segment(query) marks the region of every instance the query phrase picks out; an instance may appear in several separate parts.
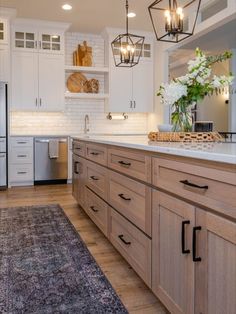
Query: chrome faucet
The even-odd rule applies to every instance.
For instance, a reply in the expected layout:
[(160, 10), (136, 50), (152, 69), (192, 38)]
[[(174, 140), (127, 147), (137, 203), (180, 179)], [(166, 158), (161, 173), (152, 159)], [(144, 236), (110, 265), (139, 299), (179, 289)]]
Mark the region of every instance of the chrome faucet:
[(89, 118), (88, 114), (86, 114), (84, 120), (84, 134), (86, 134), (90, 131), (89, 126)]

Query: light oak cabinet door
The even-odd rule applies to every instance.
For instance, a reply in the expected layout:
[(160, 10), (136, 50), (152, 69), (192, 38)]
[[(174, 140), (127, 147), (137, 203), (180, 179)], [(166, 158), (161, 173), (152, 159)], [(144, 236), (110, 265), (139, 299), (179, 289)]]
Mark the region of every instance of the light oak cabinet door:
[(73, 196), (82, 207), (85, 207), (86, 196), (85, 193), (85, 183), (86, 173), (85, 175), (86, 169), (85, 163), (86, 161), (82, 158), (78, 157), (77, 155), (73, 154), (72, 175), (72, 194)]
[(196, 226), (201, 228), (197, 233), (196, 239), (197, 243), (196, 247), (197, 251), (196, 254), (201, 260), (196, 265), (196, 288), (195, 311), (196, 314), (220, 314), (224, 313), (231, 314), (236, 314), (236, 223), (200, 209), (196, 209)]
[(194, 313), (194, 264), (192, 260), (191, 250), (192, 230), (195, 223), (195, 208), (189, 204), (160, 192), (153, 190), (153, 223), (152, 228), (153, 232), (152, 247), (152, 287), (154, 292), (166, 306), (169, 311), (176, 314), (180, 313), (185, 314), (189, 314)]
[(12, 89), (11, 87), (12, 93), (12, 109), (19, 110), (25, 110), (32, 111), (37, 110), (39, 105), (38, 96), (38, 57), (36, 53), (26, 52), (22, 51), (22, 52), (13, 51), (12, 54)]
[(64, 56), (60, 55), (46, 54), (39, 54), (39, 64), (38, 71), (39, 75), (38, 81), (39, 79), (39, 110), (46, 111), (62, 111), (64, 107), (64, 60)]

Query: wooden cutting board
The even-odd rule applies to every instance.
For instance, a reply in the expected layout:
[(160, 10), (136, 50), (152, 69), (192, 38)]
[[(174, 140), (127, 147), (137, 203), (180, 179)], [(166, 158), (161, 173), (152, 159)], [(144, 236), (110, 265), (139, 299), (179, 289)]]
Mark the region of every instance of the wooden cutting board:
[(82, 73), (78, 72), (77, 72), (70, 75), (67, 80), (67, 87), (70, 92), (75, 93), (80, 93), (85, 92), (84, 89), (85, 82), (88, 80), (86, 78)]

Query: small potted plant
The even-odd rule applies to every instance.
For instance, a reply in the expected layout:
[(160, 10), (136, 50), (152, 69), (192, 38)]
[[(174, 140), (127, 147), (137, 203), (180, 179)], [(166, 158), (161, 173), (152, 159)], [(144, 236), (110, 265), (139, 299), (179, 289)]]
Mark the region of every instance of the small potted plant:
[(196, 50), (196, 55), (195, 59), (188, 62), (188, 73), (184, 76), (178, 77), (174, 79), (169, 83), (161, 85), (157, 95), (161, 97), (164, 104), (171, 106), (172, 110), (171, 116), (171, 120), (173, 127), (173, 131), (189, 132), (192, 131), (192, 110), (196, 105), (196, 103), (203, 100), (206, 95), (210, 96), (214, 93), (220, 93), (229, 87), (232, 83), (234, 78), (230, 72), (229, 75), (215, 76), (217, 75), (212, 75), (212, 66), (216, 63), (222, 62), (232, 57), (232, 54), (229, 50), (223, 53), (215, 56), (206, 56), (198, 47)]

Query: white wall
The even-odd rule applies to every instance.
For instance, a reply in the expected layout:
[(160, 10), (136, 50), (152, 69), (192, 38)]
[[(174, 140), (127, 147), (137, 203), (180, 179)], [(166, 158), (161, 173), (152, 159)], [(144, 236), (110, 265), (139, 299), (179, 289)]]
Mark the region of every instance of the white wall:
[[(93, 133), (147, 133), (147, 114), (129, 114), (129, 119), (124, 121), (111, 121), (106, 119), (106, 115), (104, 112), (104, 100), (85, 100), (67, 99), (65, 103), (65, 110), (63, 113), (27, 112), (12, 112), (10, 117), (11, 123), (11, 134), (24, 135), (31, 134), (35, 135), (42, 134), (42, 135), (49, 134), (47, 135), (75, 134), (83, 132), (84, 120), (85, 113), (90, 115), (90, 128)], [(65, 63), (68, 65), (72, 65), (72, 52), (76, 49), (77, 45), (87, 39), (87, 43), (93, 47), (93, 61), (95, 66), (104, 66), (104, 41), (102, 37), (97, 35), (74, 33), (66, 33), (66, 47)], [(93, 77), (99, 79), (101, 91), (104, 91), (104, 78), (100, 75), (93, 75)]]

